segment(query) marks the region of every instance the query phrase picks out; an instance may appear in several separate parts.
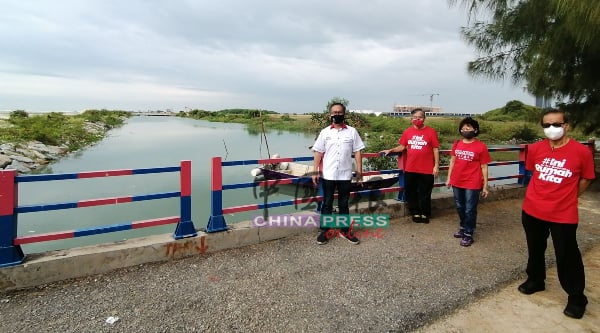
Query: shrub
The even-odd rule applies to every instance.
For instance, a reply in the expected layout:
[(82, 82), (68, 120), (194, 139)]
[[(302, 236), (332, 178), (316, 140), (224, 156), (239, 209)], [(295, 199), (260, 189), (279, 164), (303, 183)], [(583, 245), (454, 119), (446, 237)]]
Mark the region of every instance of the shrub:
[(512, 139), (513, 138), (519, 142), (531, 142), (533, 141), (538, 138), (536, 130), (531, 127), (533, 126), (526, 124), (524, 124), (520, 126), (515, 128), (514, 127)]
[(27, 112), (23, 110), (14, 110), (16, 111), (12, 111), (9, 116), (9, 121), (12, 123), (21, 119), (28, 118), (29, 116)]
[[(364, 152), (376, 153), (382, 150), (390, 149), (396, 147), (398, 144), (398, 138), (394, 135), (380, 135), (380, 136), (365, 139), (365, 143), (368, 148)], [(382, 157), (370, 158), (366, 159), (364, 163), (366, 170), (384, 170), (397, 169), (397, 156), (389, 157)]]

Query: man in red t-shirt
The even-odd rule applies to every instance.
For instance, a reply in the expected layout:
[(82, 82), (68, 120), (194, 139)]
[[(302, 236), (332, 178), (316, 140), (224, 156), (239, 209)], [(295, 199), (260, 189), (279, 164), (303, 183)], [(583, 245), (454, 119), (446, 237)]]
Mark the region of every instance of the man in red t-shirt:
[(392, 152), (401, 152), (406, 150), (407, 156), (406, 162), (404, 168), (405, 192), (409, 209), (413, 222), (420, 223), (428, 223), (431, 215), (431, 195), (434, 183), (434, 177), (438, 175), (439, 169), (439, 141), (437, 133), (434, 129), (425, 125), (425, 112), (421, 109), (414, 109), (411, 113), (411, 117), (412, 125), (404, 131), (400, 139), (397, 147), (379, 152), (387, 155)]
[(528, 295), (545, 289), (546, 268), (545, 263), (545, 252), (548, 238), (551, 234), (555, 251), (558, 276), (561, 285), (568, 295), (567, 305), (563, 312), (567, 316), (578, 319), (583, 316), (588, 300), (584, 294), (585, 282), (584, 266), (576, 238), (576, 232), (578, 224), (578, 196), (583, 193), (595, 177), (593, 157), (591, 150), (580, 143), (568, 137), (566, 133), (569, 127), (566, 114), (562, 110), (550, 109), (544, 112), (541, 123), (547, 139), (528, 146), (525, 168), (533, 173), (526, 192), (522, 208), (522, 221), (528, 246), (527, 280), (517, 288), (520, 292)]

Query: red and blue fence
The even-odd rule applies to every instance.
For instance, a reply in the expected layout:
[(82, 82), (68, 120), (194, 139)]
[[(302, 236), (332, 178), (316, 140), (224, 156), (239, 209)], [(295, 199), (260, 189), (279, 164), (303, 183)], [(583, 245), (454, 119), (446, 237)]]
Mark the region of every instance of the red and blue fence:
[[(179, 166), (156, 168), (114, 170), (73, 173), (40, 175), (17, 175), (17, 170), (0, 170), (0, 267), (12, 266), (22, 263), (25, 257), (20, 245), (48, 241), (52, 241), (171, 224), (177, 224), (173, 237), (179, 239), (196, 236), (197, 232), (192, 221), (191, 202), (191, 161), (181, 161)], [(86, 200), (38, 205), (18, 206), (18, 183), (39, 182), (161, 173), (180, 172), (180, 191)], [(180, 215), (123, 223), (25, 236), (17, 236), (18, 214), (128, 203), (132, 202), (180, 197)], [(314, 195), (277, 202), (269, 202), (266, 195), (264, 203), (254, 203), (223, 208), (223, 191), (252, 187), (267, 187), (276, 185), (312, 183), (310, 176), (292, 178), (256, 181), (236, 184), (223, 184), (223, 167), (250, 165), (262, 165), (292, 162), (313, 161), (313, 156), (308, 157), (297, 157), (233, 161), (223, 162), (220, 156), (211, 159), (211, 209), (206, 232), (219, 232), (229, 229), (223, 214), (228, 214), (308, 203), (320, 203), (324, 198), (320, 195)], [(490, 152), (519, 151), (519, 159), (514, 161), (491, 162), (490, 167), (518, 164), (518, 174), (489, 178), (489, 181), (516, 179), (518, 184), (527, 185), (530, 175), (525, 169), (527, 145), (517, 147), (503, 148), (489, 148)], [(350, 196), (358, 196), (398, 192), (398, 200), (403, 201), (404, 179), (403, 174), (404, 156), (399, 156), (399, 169), (364, 172), (364, 176), (382, 174), (399, 174), (399, 185), (394, 187), (352, 192)], [(378, 153), (362, 153), (363, 158), (380, 157)], [(593, 152), (595, 148), (593, 139), (585, 143)], [(437, 187), (446, 186), (442, 181), (433, 185)], [(440, 154), (449, 154), (450, 150), (441, 150)], [(449, 166), (442, 166), (439, 170), (447, 170)]]
[[(313, 161), (313, 156), (299, 157), (245, 160), (223, 162), (221, 157), (213, 157), (211, 164), (211, 215), (207, 223), (206, 232), (217, 232), (229, 229), (223, 214), (228, 214), (286, 206), (304, 203), (320, 203), (323, 199), (322, 195), (311, 196), (276, 202), (255, 203), (228, 207), (223, 207), (223, 191), (252, 187), (267, 187), (279, 185), (312, 183), (311, 177), (295, 177), (280, 179), (263, 180), (259, 181), (233, 184), (223, 184), (223, 167), (250, 165), (275, 165), (285, 162)], [(398, 192), (398, 201), (404, 201), (404, 175), (403, 166), (405, 162), (406, 154), (391, 154), (391, 156), (398, 155), (399, 168), (395, 169), (363, 172), (363, 176), (387, 174), (399, 174), (399, 185), (395, 187), (363, 190), (351, 192), (351, 197), (381, 195), (385, 193)], [(519, 164), (519, 174), (500, 177), (490, 178), (489, 181), (514, 178), (519, 179), (518, 183), (523, 184), (524, 172), (524, 156), (518, 161), (492, 162), (488, 165), (497, 166), (515, 164)], [(524, 151), (524, 147), (514, 147), (512, 148), (491, 148), (490, 151)], [(374, 158), (383, 156), (378, 153), (363, 153), (362, 158)], [(441, 182), (433, 185), (437, 187), (442, 187), (446, 184)], [(443, 150), (441, 154), (449, 154), (450, 150)], [(449, 166), (444, 166), (439, 169), (447, 170)], [(320, 188), (317, 193), (322, 194)]]
[[(211, 161), (211, 212), (205, 232), (217, 232), (229, 229), (223, 215), (247, 211), (260, 210), (276, 207), (288, 206), (301, 203), (321, 202), (324, 198), (320, 195), (275, 202), (267, 202), (260, 204), (254, 203), (223, 208), (223, 191), (251, 187), (265, 187), (277, 185), (296, 184), (311, 182), (310, 177), (299, 177), (233, 184), (223, 184), (222, 167), (249, 165), (261, 165), (276, 164), (288, 162), (313, 161), (313, 157), (298, 157), (231, 161), (223, 162), (221, 157), (213, 157)], [(518, 173), (510, 175), (488, 178), (489, 182), (511, 179), (516, 179), (516, 184), (527, 185), (531, 173), (525, 170), (525, 163), (527, 151), (527, 145), (521, 145), (516, 147), (488, 148), (488, 152), (503, 152), (518, 151), (518, 160), (492, 162), (487, 165), (491, 167), (514, 165), (518, 165)], [(404, 172), (405, 154), (389, 154), (398, 156), (398, 169), (363, 172), (363, 176), (382, 174), (399, 174), (399, 182), (398, 187), (392, 187), (352, 192), (351, 196), (377, 195), (385, 193), (398, 192), (397, 200), (405, 202), (404, 191)], [(382, 156), (377, 153), (363, 153), (362, 158), (373, 158)], [(590, 150), (594, 151), (594, 140), (582, 143), (590, 146)], [(434, 183), (434, 187), (445, 187), (445, 182)], [(440, 154), (450, 155), (451, 150), (440, 150)], [(448, 170), (449, 166), (441, 166), (439, 170)]]
[[(181, 161), (179, 166), (151, 168), (115, 170), (57, 174), (37, 175), (17, 175), (16, 170), (0, 170), (0, 267), (16, 265), (22, 263), (25, 257), (20, 245), (33, 243), (66, 239), (136, 229), (152, 227), (170, 224), (177, 224), (173, 237), (177, 239), (196, 236), (197, 233), (192, 221), (191, 198), (191, 161)], [(146, 174), (166, 173), (179, 172), (180, 176), (180, 191), (96, 199), (57, 203), (34, 205), (18, 206), (18, 183), (85, 179), (105, 177), (128, 176)], [(17, 236), (18, 215), (27, 213), (79, 208), (127, 203), (170, 198), (180, 197), (180, 215), (107, 225), (71, 230), (24, 236)]]
[[(223, 215), (248, 211), (260, 210), (277, 207), (289, 206), (297, 204), (310, 203), (320, 203), (324, 198), (320, 195), (303, 197), (294, 199), (276, 202), (267, 202), (260, 204), (254, 203), (223, 208), (223, 191), (252, 187), (268, 187), (277, 185), (313, 183), (311, 177), (297, 177), (282, 179), (276, 179), (234, 184), (223, 184), (222, 169), (224, 167), (251, 165), (260, 165), (277, 164), (285, 162), (290, 162), (313, 161), (313, 156), (307, 157), (299, 157), (245, 160), (223, 162), (221, 157), (213, 157), (211, 164), (211, 215), (207, 224), (206, 231), (207, 233), (223, 231), (228, 229), (225, 219)], [(365, 190), (352, 192), (350, 196), (359, 196), (376, 193), (397, 192), (399, 187)], [(381, 170), (379, 171), (372, 171), (363, 173), (363, 176), (393, 173), (398, 173), (398, 170)], [(378, 153), (365, 153), (361, 155), (365, 158), (379, 157)]]

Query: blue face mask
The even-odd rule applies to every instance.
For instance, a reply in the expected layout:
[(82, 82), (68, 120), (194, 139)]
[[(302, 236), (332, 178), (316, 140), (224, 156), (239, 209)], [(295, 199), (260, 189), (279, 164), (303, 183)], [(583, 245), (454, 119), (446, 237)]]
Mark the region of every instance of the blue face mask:
[(343, 123), (345, 119), (345, 115), (341, 114), (343, 115), (335, 115), (331, 116), (331, 121), (335, 124), (341, 124)]

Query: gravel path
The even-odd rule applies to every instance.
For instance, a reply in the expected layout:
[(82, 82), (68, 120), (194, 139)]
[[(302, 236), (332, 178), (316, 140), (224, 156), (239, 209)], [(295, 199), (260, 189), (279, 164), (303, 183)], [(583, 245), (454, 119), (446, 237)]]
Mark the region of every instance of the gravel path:
[[(382, 239), (366, 239), (357, 247), (342, 239), (335, 239), (322, 246), (315, 245), (316, 234), (303, 235), (242, 248), (156, 264), (149, 264), (120, 270), (107, 274), (61, 282), (30, 289), (0, 294), (0, 332), (273, 332), (277, 331), (300, 332), (406, 332), (414, 330), (447, 314), (524, 276), (526, 253), (524, 236), (520, 222), (521, 199), (483, 203), (480, 207), (479, 222), (474, 245), (468, 248), (461, 247), (452, 235), (457, 228), (455, 211), (438, 212), (429, 225), (411, 223), (404, 219), (394, 220)], [(584, 252), (600, 242), (600, 227), (598, 207), (598, 192), (587, 192), (582, 199), (580, 234), (580, 246)], [(119, 320), (111, 324), (106, 322), (109, 317)]]

